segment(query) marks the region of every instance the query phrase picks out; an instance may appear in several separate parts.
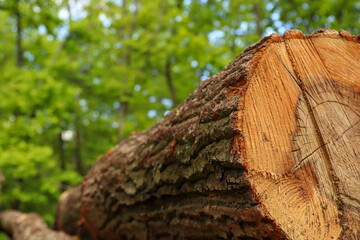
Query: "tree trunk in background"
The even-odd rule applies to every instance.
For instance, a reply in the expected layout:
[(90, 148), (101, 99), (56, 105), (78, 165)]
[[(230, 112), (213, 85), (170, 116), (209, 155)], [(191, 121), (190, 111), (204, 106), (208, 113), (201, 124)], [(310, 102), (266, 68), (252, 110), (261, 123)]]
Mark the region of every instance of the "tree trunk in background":
[[(176, 89), (174, 85), (174, 81), (172, 76), (171, 61), (171, 54), (169, 54), (166, 59), (165, 68), (165, 74), (166, 82), (168, 86), (171, 95), (171, 99), (173, 103), (173, 107), (176, 107), (178, 104), (176, 95)], [(172, 37), (176, 35), (176, 27), (175, 29), (176, 22), (173, 22), (172, 26), (171, 27), (170, 36)], [(181, 0), (177, 2), (177, 6), (178, 10), (181, 10), (182, 8), (182, 2)], [(165, 4), (162, 9), (163, 14), (164, 14), (168, 11), (167, 6), (166, 4)]]
[[(118, 138), (118, 142), (122, 141), (123, 139), (123, 130), (124, 124), (126, 117), (127, 113), (128, 103), (127, 101), (120, 101), (120, 106), (118, 112), (118, 128), (117, 132)], [(122, 15), (123, 17), (127, 15), (127, 0), (124, 0), (122, 3), (122, 10), (123, 8)], [(119, 31), (120, 31), (119, 41), (120, 39), (120, 41), (124, 40), (125, 36), (125, 30), (126, 26), (122, 26)], [(122, 81), (125, 88), (127, 82), (127, 78), (125, 76), (123, 80)], [(123, 58), (126, 59), (126, 57)], [(125, 63), (128, 64), (128, 62)]]
[(260, 36), (258, 37), (262, 37), (264, 32), (262, 24), (262, 16), (261, 1), (257, 0), (254, 4), (254, 10), (255, 16), (256, 28), (257, 34)]
[[(80, 216), (66, 223), (87, 230), (92, 239), (230, 239), (359, 239), (360, 235), (360, 158), (359, 146), (360, 118), (360, 71), (358, 67), (360, 59), (360, 40), (344, 31), (321, 30), (304, 37), (300, 31), (286, 31), (284, 36), (274, 34), (249, 47), (220, 73), (199, 84), (194, 92), (180, 105), (147, 131), (140, 132), (123, 141), (101, 157), (89, 171), (82, 184), (82, 188), (69, 193), (67, 199), (75, 195), (74, 200), (80, 207)], [(62, 212), (77, 211), (67, 201), (60, 199), (59, 207)], [(79, 217), (81, 225), (77, 225)]]
[[(65, 152), (64, 145), (64, 141), (62, 137), (62, 132), (63, 130), (62, 127), (58, 135), (59, 145), (59, 165), (62, 171), (65, 171), (66, 169)], [(67, 187), (65, 182), (61, 182), (61, 183), (60, 187), (61, 191), (65, 191)]]
[(5, 232), (14, 239), (19, 240), (73, 240), (73, 238), (69, 236), (62, 232), (57, 232), (52, 230), (48, 228), (46, 224), (39, 215), (32, 213), (28, 214), (24, 214), (20, 212), (13, 210), (8, 210), (0, 213), (0, 229)]
[(59, 163), (61, 170), (66, 170), (65, 154), (64, 147), (64, 141), (62, 137), (62, 129), (58, 135), (59, 145)]
[(61, 53), (64, 49), (70, 38), (71, 30), (72, 21), (71, 6), (69, 0), (67, 0), (66, 5), (67, 10), (69, 14), (68, 21), (69, 28), (69, 32), (62, 42), (58, 49), (57, 50), (54, 54), (52, 58), (52, 64), (55, 64), (59, 57)]
[(171, 72), (171, 58), (169, 55), (166, 61), (165, 72), (166, 81), (171, 94), (171, 99), (173, 103), (173, 106), (176, 107), (177, 105), (176, 95), (176, 91), (174, 86), (172, 77)]
[[(149, 46), (154, 46), (156, 38), (158, 37), (158, 34), (163, 25), (163, 23), (164, 15), (166, 14), (166, 10), (168, 1), (166, 0), (162, 0), (160, 3), (160, 10), (161, 8), (160, 14), (157, 15), (157, 23), (155, 28), (152, 34), (151, 38), (149, 42)], [(144, 53), (145, 57), (145, 63), (143, 67), (144, 72), (146, 69), (151, 70), (152, 68), (152, 64), (150, 60), (151, 53), (151, 49), (146, 49), (148, 50)]]
[(17, 28), (16, 43), (17, 62), (16, 63), (17, 67), (22, 67), (23, 65), (23, 58), (22, 41), (22, 34), (21, 15), (20, 8), (19, 4), (20, 0), (15, 0), (16, 5), (15, 6), (16, 24)]
[(126, 117), (129, 103), (127, 101), (123, 101), (119, 103), (121, 104), (120, 105), (118, 115), (118, 124), (119, 122), (118, 131), (118, 140), (119, 142), (123, 140), (124, 139), (123, 134), (123, 130)]
[(0, 195), (1, 197), (2, 189), (2, 184), (5, 179), (5, 177), (2, 172), (0, 168)]
[(68, 0), (66, 2), (66, 8), (68, 12), (69, 16), (68, 19), (69, 23), (69, 27), (71, 27), (72, 23), (71, 25), (72, 19), (72, 15), (70, 1)]
[[(123, 131), (127, 113), (129, 106), (128, 98), (132, 95), (132, 88), (129, 92), (126, 88), (123, 94), (124, 94), (125, 97), (123, 98), (127, 100), (120, 101), (120, 106), (118, 114), (118, 140), (119, 142), (123, 140), (124, 136)], [(135, 7), (136, 7), (131, 20), (130, 29), (128, 36), (131, 38), (135, 30), (137, 19), (137, 14), (139, 5), (137, 0), (135, 0)], [(131, 58), (132, 50), (131, 46), (128, 46), (125, 51), (124, 59), (127, 69), (130, 69), (131, 65)], [(123, 0), (123, 15), (124, 17), (127, 13), (127, 1)], [(124, 26), (121, 30), (120, 40), (124, 40), (121, 38), (125, 38), (125, 33), (122, 31), (126, 31)], [(128, 76), (125, 76), (123, 80), (123, 84), (125, 87), (128, 82), (129, 81)]]
[(74, 162), (75, 170), (81, 175), (83, 175), (83, 170), (81, 152), (81, 138), (80, 123), (79, 116), (76, 116), (75, 123), (75, 138), (74, 157)]

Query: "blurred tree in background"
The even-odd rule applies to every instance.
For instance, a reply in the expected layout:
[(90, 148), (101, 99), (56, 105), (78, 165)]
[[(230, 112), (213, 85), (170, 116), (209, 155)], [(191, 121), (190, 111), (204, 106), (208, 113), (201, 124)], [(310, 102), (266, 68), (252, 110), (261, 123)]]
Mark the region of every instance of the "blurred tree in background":
[(321, 27), (342, 28), (357, 34), (360, 28), (360, 2), (352, 0), (318, 0), (314, 1), (296, 0), (151, 0), (0, 0), (0, 110), (0, 167), (6, 178), (1, 199), (1, 206), (26, 211), (35, 211), (41, 214), (48, 223), (52, 222), (59, 194), (69, 186), (80, 183), (84, 174), (99, 156), (133, 132), (148, 128), (181, 102), (194, 88), (196, 84), (219, 71), (246, 47), (268, 34), (275, 32), (283, 33), (286, 29), (297, 28), (308, 34)]

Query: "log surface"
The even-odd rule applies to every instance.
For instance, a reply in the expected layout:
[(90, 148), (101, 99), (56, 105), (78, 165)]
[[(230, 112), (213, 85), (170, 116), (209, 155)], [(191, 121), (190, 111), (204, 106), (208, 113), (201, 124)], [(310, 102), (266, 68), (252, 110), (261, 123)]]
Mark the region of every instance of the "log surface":
[(34, 213), (25, 214), (15, 210), (8, 210), (0, 213), (0, 229), (5, 232), (9, 235), (15, 240), (73, 240), (75, 239), (62, 232), (57, 232), (50, 229), (47, 226), (40, 216)]
[(250, 184), (245, 177), (245, 169), (233, 146), (234, 137), (239, 134), (237, 129), (238, 105), (242, 94), (245, 93), (247, 68), (260, 42), (234, 61), (221, 73), (198, 85), (197, 89), (177, 108), (170, 113), (160, 122), (147, 131), (141, 132), (122, 142), (98, 160), (88, 173), (83, 183), (82, 212), (86, 226), (93, 234), (93, 238), (106, 239), (139, 239), (210, 238), (219, 237), (224, 238), (237, 237), (258, 238), (263, 236), (276, 238), (282, 235), (270, 219), (265, 217), (250, 190)]
[(82, 185), (81, 196), (81, 222), (93, 239), (215, 239), (224, 238), (249, 239), (360, 239), (360, 151), (359, 147), (360, 137), (360, 39), (346, 32), (324, 29), (307, 36), (296, 30), (287, 31), (283, 36), (275, 34), (264, 38), (247, 49), (235, 59), (220, 73), (199, 84), (195, 91), (178, 107), (147, 131), (139, 132), (116, 146), (98, 160), (88, 173)]

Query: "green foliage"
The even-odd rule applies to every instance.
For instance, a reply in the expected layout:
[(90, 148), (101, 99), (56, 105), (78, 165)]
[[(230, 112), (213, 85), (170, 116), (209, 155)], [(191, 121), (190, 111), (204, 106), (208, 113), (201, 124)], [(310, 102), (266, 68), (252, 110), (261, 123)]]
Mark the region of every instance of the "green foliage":
[[(72, 186), (81, 182), (83, 176), (96, 159), (122, 139), (134, 132), (148, 128), (187, 97), (199, 82), (218, 72), (246, 47), (273, 31), (282, 33), (288, 28), (299, 28), (307, 34), (320, 27), (342, 28), (357, 33), (360, 28), (359, 20), (360, 4), (356, 1), (256, 0), (108, 0), (81, 1), (77, 0), (18, 0), (0, 0), (0, 36), (0, 158), (0, 167), (6, 178), (0, 204), (7, 208), (17, 208), (26, 212), (35, 211), (41, 214), (50, 225), (52, 221), (59, 195), (66, 186)], [(17, 42), (18, 12), (21, 17), (21, 44)], [(19, 50), (23, 59), (22, 67), (16, 64)]]
[(9, 240), (10, 239), (5, 233), (1, 233), (0, 231), (0, 240)]

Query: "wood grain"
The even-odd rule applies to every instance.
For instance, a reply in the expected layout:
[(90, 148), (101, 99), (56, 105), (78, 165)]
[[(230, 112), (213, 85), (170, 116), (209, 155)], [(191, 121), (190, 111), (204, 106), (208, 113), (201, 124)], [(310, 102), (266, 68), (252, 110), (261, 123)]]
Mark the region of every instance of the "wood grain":
[(358, 219), (360, 212), (360, 161), (359, 157), (360, 109), (359, 82), (360, 72), (360, 45), (356, 42), (345, 38), (331, 31), (303, 37), (300, 31), (287, 31), (282, 40), (267, 46), (257, 63), (256, 68), (252, 74), (248, 91), (245, 98), (246, 106), (241, 116), (244, 116), (244, 137), (245, 145), (244, 158), (249, 169), (248, 175), (267, 212), (279, 223), (291, 239), (336, 239), (343, 235), (356, 240), (359, 235), (359, 228), (351, 228), (347, 226), (358, 226)]

